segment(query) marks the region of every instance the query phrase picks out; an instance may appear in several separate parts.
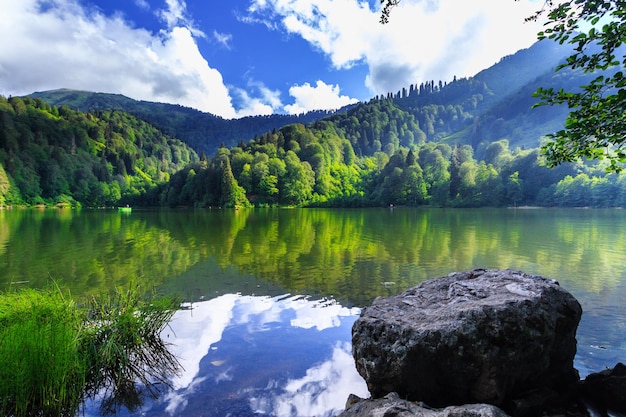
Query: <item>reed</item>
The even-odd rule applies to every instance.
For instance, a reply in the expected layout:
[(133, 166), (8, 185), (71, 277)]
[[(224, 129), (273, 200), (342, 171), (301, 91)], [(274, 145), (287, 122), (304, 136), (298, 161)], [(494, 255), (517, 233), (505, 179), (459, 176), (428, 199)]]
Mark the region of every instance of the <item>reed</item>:
[(87, 380), (86, 395), (101, 397), (104, 412), (115, 412), (121, 405), (133, 410), (140, 405), (143, 392), (155, 398), (162, 388), (170, 386), (171, 377), (179, 372), (180, 365), (176, 357), (169, 351), (168, 346), (161, 337), (161, 333), (168, 324), (180, 304), (178, 300), (173, 298), (157, 298), (153, 296), (146, 299), (134, 285), (123, 291), (119, 290), (112, 296), (90, 298), (87, 309), (89, 320), (82, 348), (90, 364)]
[(138, 287), (132, 286), (125, 290), (119, 290), (112, 296), (93, 298), (79, 305), (56, 289), (41, 291), (29, 289), (0, 294), (0, 390), (0, 415), (13, 416), (75, 416), (86, 396), (100, 397), (104, 412), (116, 411), (122, 405), (132, 409), (140, 404), (143, 391), (155, 397), (162, 386), (168, 386), (171, 377), (178, 372), (180, 365), (160, 336), (179, 304), (175, 299), (147, 299), (142, 297)]

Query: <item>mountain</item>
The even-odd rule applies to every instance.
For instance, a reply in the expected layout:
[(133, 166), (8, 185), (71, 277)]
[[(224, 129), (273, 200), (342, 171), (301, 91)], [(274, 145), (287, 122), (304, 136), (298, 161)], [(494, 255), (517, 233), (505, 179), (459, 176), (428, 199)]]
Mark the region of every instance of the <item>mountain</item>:
[(415, 116), (428, 141), (443, 141), (450, 144), (469, 144), (479, 153), (490, 143), (505, 137), (513, 148), (531, 149), (538, 146), (542, 137), (563, 127), (568, 110), (565, 106), (532, 108), (539, 101), (532, 96), (538, 87), (573, 88), (589, 80), (588, 76), (567, 70), (555, 72), (555, 68), (572, 52), (570, 48), (551, 41), (541, 41), (528, 48), (503, 58), (496, 64), (467, 79), (455, 79), (452, 83), (443, 84), (432, 81), (428, 84), (414, 87), (405, 97), (395, 97), (394, 102), (397, 107)]
[[(406, 146), (423, 141), (443, 141), (449, 143), (470, 144), (478, 152), (492, 141), (507, 138), (512, 146), (524, 149), (537, 147), (542, 136), (561, 128), (567, 114), (567, 109), (557, 107), (532, 110), (535, 100), (531, 95), (539, 86), (564, 85), (580, 85), (583, 75), (564, 71), (555, 74), (554, 68), (570, 54), (568, 47), (549, 41), (542, 41), (503, 59), (472, 77), (447, 83), (433, 80), (416, 83), (396, 93), (374, 98), (369, 102), (353, 105), (336, 112), (316, 111), (298, 115), (251, 116), (238, 119), (226, 119), (183, 106), (134, 100), (119, 94), (108, 94), (64, 89), (32, 93), (31, 97), (41, 99), (49, 104), (84, 111), (114, 109), (126, 111), (152, 124), (164, 132), (180, 139), (200, 154), (212, 155), (221, 145), (230, 148), (288, 124), (299, 123), (306, 124), (325, 118), (335, 121), (347, 128), (346, 123), (340, 121), (357, 115), (363, 122), (381, 111), (375, 101), (382, 99), (392, 99), (395, 116), (386, 116), (387, 122), (371, 128), (359, 126), (355, 132), (345, 131), (346, 135), (353, 138), (356, 154), (367, 155), (384, 148), (388, 142), (384, 135), (398, 135), (396, 131), (406, 123), (413, 127), (402, 130), (406, 139), (397, 141), (396, 148), (401, 144)], [(412, 121), (403, 120), (411, 115)]]
[(220, 146), (235, 147), (241, 140), (245, 142), (268, 131), (293, 123), (308, 123), (323, 118), (335, 112), (327, 111), (313, 111), (297, 115), (285, 115), (277, 114), (266, 116), (250, 116), (237, 119), (227, 119), (184, 106), (135, 100), (119, 94), (99, 93), (66, 89), (53, 90), (33, 93), (29, 97), (38, 98), (54, 106), (67, 106), (72, 109), (85, 112), (96, 110), (122, 110), (130, 113), (152, 124), (164, 132), (168, 134), (181, 139), (190, 146), (199, 154), (204, 153), (211, 156)]
[[(567, 47), (545, 41), (510, 56), (473, 77), (456, 79), (450, 82), (424, 81), (333, 113), (320, 112), (299, 116), (268, 116), (229, 120), (180, 106), (137, 101), (118, 95), (62, 90), (38, 93), (33, 97), (5, 99), (5, 112), (0, 115), (0, 168), (0, 195), (5, 201), (17, 201), (11, 190), (17, 189), (26, 202), (51, 202), (67, 196), (87, 205), (115, 205), (119, 203), (152, 206), (236, 207), (286, 205), (339, 207), (405, 205), (469, 207), (523, 205), (626, 206), (626, 175), (607, 177), (602, 164), (565, 164), (551, 170), (543, 166), (538, 148), (543, 136), (563, 127), (568, 108), (537, 106), (533, 93), (539, 87), (575, 89), (589, 80), (590, 75), (571, 70), (553, 71), (571, 53)], [(188, 145), (202, 153), (199, 159)]]

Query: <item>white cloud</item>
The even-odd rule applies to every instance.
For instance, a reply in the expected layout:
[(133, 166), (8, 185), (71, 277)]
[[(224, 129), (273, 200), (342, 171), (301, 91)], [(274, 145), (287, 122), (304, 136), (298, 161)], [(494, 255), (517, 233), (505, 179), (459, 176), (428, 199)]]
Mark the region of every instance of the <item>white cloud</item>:
[(289, 93), (295, 100), (294, 104), (284, 106), (285, 110), (291, 114), (297, 114), (312, 110), (326, 110), (337, 109), (349, 104), (357, 102), (358, 100), (344, 95), (340, 95), (340, 89), (338, 85), (329, 85), (318, 79), (316, 86), (312, 86), (308, 83), (293, 86), (289, 89)]
[(232, 87), (232, 90), (237, 98), (240, 110), (236, 112), (238, 117), (242, 117), (254, 115), (268, 115), (278, 113), (298, 114), (316, 110), (332, 110), (340, 108), (349, 104), (359, 102), (354, 98), (340, 94), (340, 87), (336, 85), (329, 85), (319, 79), (314, 87), (308, 83), (291, 86), (288, 93), (293, 99), (293, 103), (284, 105), (280, 97), (281, 93), (279, 90), (272, 90), (259, 81), (248, 79), (246, 89)]
[(237, 88), (234, 91), (239, 97), (241, 104), (242, 109), (237, 113), (237, 117), (242, 117), (260, 115), (270, 115), (275, 113), (275, 109), (260, 98), (256, 97), (252, 97), (246, 90)]
[(156, 15), (162, 19), (166, 24), (168, 29), (173, 29), (177, 27), (185, 27), (192, 33), (194, 37), (206, 37), (206, 34), (197, 26), (192, 18), (187, 13), (185, 0), (165, 0), (167, 7), (166, 9), (160, 9), (156, 11)]
[(220, 73), (211, 67), (200, 53), (194, 37), (199, 31), (191, 27), (176, 25), (189, 21), (185, 18), (183, 2), (168, 0), (169, 9), (161, 15), (172, 27), (153, 34), (145, 30), (132, 27), (119, 16), (108, 17), (94, 11), (87, 11), (71, 0), (54, 0), (43, 3), (36, 0), (0, 0), (3, 12), (0, 18), (0, 37), (8, 41), (0, 42), (0, 95), (23, 95), (31, 92), (65, 87), (76, 89), (124, 94), (132, 98), (181, 104), (226, 117), (236, 117), (229, 92)]
[(150, 6), (147, 0), (134, 0), (134, 3), (140, 8), (145, 10), (149, 10), (150, 8)]
[(249, 10), (252, 21), (279, 19), (286, 31), (300, 36), (327, 56), (336, 69), (348, 68), (357, 63), (365, 62), (370, 67), (366, 83), (373, 94), (393, 92), (410, 84), (431, 80), (450, 80), (455, 76), (471, 76), (495, 63), (503, 56), (529, 46), (536, 40), (536, 34), (540, 29), (540, 23), (524, 23), (524, 18), (531, 15), (542, 3), (533, 0), (511, 1), (476, 0), (469, 2), (454, 0), (404, 0), (392, 12), (390, 24), (384, 25), (378, 24), (380, 10), (372, 10), (368, 2), (356, 0), (252, 0)]
[(222, 33), (215, 30), (213, 32), (213, 38), (220, 44), (226, 48), (229, 49), (231, 48), (230, 43), (231, 42), (233, 37), (232, 34), (226, 33)]
[[(319, 81), (314, 85), (307, 83), (292, 86), (289, 93), (294, 101), (290, 104), (282, 104), (279, 92), (264, 87), (259, 83), (247, 85), (245, 90), (226, 86), (221, 73), (210, 65), (200, 52), (196, 40), (206, 36), (189, 15), (184, 0), (165, 0), (164, 8), (156, 11), (164, 26), (160, 32), (150, 32), (124, 20), (122, 12), (107, 17), (93, 8), (83, 8), (77, 0), (0, 0), (0, 35), (5, 41), (0, 43), (0, 95), (17, 95), (57, 88), (69, 88), (123, 94), (136, 99), (174, 103), (192, 107), (228, 118), (285, 111), (295, 113), (316, 109), (338, 108), (354, 100), (341, 94), (338, 86)], [(522, 23), (542, 3), (533, 0), (507, 1), (479, 0), (461, 3), (457, 0), (404, 0), (393, 11), (389, 25), (378, 24), (379, 11), (371, 8), (370, 4), (380, 5), (378, 1), (352, 0), (250, 0), (246, 16), (239, 16), (239, 22), (264, 23), (270, 31), (278, 29), (303, 38), (328, 59), (333, 68), (343, 70), (358, 64), (366, 64), (370, 70), (364, 82), (372, 95), (396, 91), (411, 84), (432, 80), (450, 80), (454, 76), (470, 76), (534, 41), (539, 24)], [(228, 48), (233, 40), (231, 34), (210, 30), (211, 38)], [(136, 6), (144, 8), (150, 6), (146, 0), (133, 0)]]
[[(239, 106), (240, 110), (236, 113), (238, 117), (242, 117), (256, 115), (268, 115), (273, 114), (280, 110), (283, 106), (280, 97), (280, 91), (269, 88), (263, 83), (248, 77), (247, 86), (247, 90), (233, 87), (233, 90), (239, 100)], [(254, 92), (254, 96), (249, 93)]]

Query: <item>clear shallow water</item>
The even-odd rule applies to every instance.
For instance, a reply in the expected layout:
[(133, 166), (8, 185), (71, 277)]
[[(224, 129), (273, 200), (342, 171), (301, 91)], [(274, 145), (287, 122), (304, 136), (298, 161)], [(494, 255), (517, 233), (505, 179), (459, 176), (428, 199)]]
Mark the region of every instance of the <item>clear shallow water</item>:
[[(146, 288), (154, 288), (157, 292), (179, 294), (192, 303), (189, 309), (178, 312), (166, 336), (186, 370), (174, 383), (175, 389), (133, 413), (123, 410), (120, 415), (249, 416), (329, 416), (342, 409), (349, 393), (367, 396), (364, 384), (354, 369), (350, 351), (350, 329), (360, 309), (378, 296), (395, 294), (430, 278), (477, 267), (518, 269), (556, 279), (581, 302), (584, 312), (577, 336), (579, 342), (575, 365), (582, 376), (626, 360), (625, 312), (626, 214), (623, 210), (431, 210), (399, 209), (342, 210), (287, 209), (243, 211), (135, 211), (130, 215), (104, 211), (0, 211), (0, 289), (26, 285), (42, 288), (52, 280), (75, 296), (109, 291), (133, 279)], [(97, 415), (97, 404), (87, 404), (86, 415)]]

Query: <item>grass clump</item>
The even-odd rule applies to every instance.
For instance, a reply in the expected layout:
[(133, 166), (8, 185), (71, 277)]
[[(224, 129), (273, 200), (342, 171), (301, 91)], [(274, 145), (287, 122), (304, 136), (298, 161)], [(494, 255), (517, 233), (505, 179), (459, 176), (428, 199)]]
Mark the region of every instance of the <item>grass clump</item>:
[(83, 317), (72, 301), (63, 297), (59, 291), (51, 291), (43, 292), (29, 289), (0, 295), (0, 368), (0, 414), (10, 416), (22, 416), (31, 415), (52, 416), (69, 415), (77, 409), (82, 398), (87, 366), (80, 348)]
[(103, 399), (102, 406), (104, 413), (115, 412), (121, 405), (133, 410), (140, 406), (143, 393), (156, 397), (163, 386), (170, 386), (170, 378), (178, 372), (180, 366), (175, 356), (171, 353), (161, 337), (161, 332), (168, 324), (179, 305), (176, 299), (162, 298), (146, 301), (140, 296), (140, 292), (132, 287), (125, 291), (118, 291), (112, 296), (91, 298), (88, 303), (88, 325), (85, 330), (82, 347), (90, 365), (87, 376), (86, 394), (92, 396), (100, 395)]
[(123, 405), (132, 410), (140, 405), (143, 392), (155, 396), (162, 385), (169, 385), (170, 377), (179, 371), (179, 364), (159, 335), (169, 322), (179, 303), (172, 299), (146, 300), (141, 297), (138, 287), (131, 287), (125, 291), (118, 291), (113, 296), (92, 298), (79, 306), (71, 299), (52, 289), (43, 291), (28, 289), (0, 294), (0, 390), (0, 414), (8, 416), (75, 416), (86, 396), (101, 397), (103, 412), (113, 412)]

